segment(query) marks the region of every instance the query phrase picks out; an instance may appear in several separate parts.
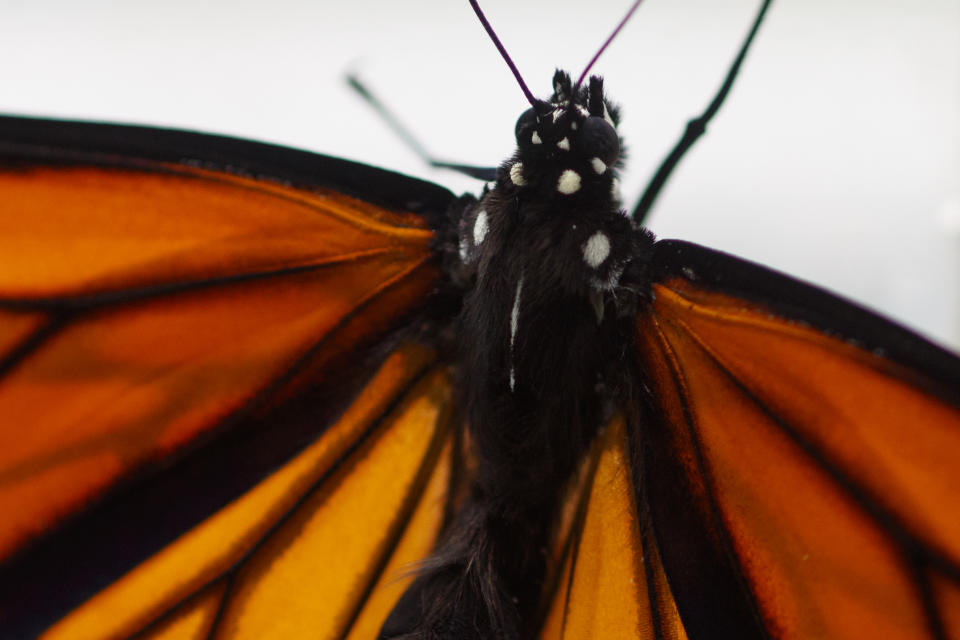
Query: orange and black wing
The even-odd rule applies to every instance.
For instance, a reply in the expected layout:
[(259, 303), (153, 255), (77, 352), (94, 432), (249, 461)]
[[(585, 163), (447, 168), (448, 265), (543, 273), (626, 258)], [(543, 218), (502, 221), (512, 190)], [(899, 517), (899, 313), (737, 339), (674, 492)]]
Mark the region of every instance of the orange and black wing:
[(957, 358), (891, 323), (823, 291), (739, 259), (686, 243), (658, 242), (652, 264), (657, 271), (650, 308), (636, 320), (637, 357), (633, 399), (597, 440), (570, 495), (553, 553), (558, 568), (550, 578), (542, 640), (601, 638), (659, 640), (731, 638), (797, 639), (910, 638), (940, 640), (960, 638), (960, 372)]
[[(649, 521), (679, 615), (690, 638), (919, 638), (942, 640), (960, 635), (960, 360), (903, 329), (834, 296), (761, 267), (684, 242), (658, 242), (653, 260), (656, 275), (650, 309), (637, 319), (638, 374), (647, 382), (646, 398), (629, 417), (627, 430), (640, 522)], [(674, 638), (667, 624), (650, 637)], [(660, 619), (672, 620), (669, 605), (659, 612)]]
[(631, 453), (631, 444), (624, 417), (618, 417), (608, 425), (594, 445), (566, 504), (554, 552), (554, 572), (548, 577), (546, 603), (540, 640), (588, 640), (598, 638), (606, 640), (685, 640), (686, 636), (664, 569), (642, 491), (639, 460)]
[(233, 637), (369, 637), (403, 588), (399, 568), (424, 556), (442, 519), (449, 461), (449, 382), (431, 350), (404, 342), (404, 332), (434, 312), (440, 269), (431, 246), (430, 217), (444, 215), (453, 197), (440, 187), (345, 161), (232, 139), (153, 129), (0, 118), (0, 513), (0, 637)]

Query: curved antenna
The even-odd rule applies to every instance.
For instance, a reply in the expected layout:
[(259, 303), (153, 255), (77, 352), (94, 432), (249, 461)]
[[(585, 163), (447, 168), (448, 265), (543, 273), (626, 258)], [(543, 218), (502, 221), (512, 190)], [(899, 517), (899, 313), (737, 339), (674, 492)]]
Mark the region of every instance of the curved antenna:
[(599, 49), (594, 55), (580, 75), (574, 87), (574, 93), (580, 87), (587, 75), (598, 59), (615, 38), (632, 16), (643, 0), (635, 0), (633, 4), (614, 30), (607, 38)]
[(531, 106), (536, 106), (536, 99), (527, 86), (514, 63), (507, 53), (504, 47), (492, 28), (479, 6), (477, 0), (469, 0), (470, 5), (472, 6), (478, 18), (496, 47), (514, 75), (520, 87)]

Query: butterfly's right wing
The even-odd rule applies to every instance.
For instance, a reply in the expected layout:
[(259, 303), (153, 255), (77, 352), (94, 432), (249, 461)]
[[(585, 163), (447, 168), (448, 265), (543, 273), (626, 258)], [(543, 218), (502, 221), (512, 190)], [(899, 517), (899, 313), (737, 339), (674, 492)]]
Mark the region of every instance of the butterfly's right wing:
[(662, 240), (654, 247), (652, 304), (636, 321), (639, 392), (649, 397), (649, 409), (632, 420), (631, 439), (642, 451), (642, 484), (664, 566), (688, 634), (693, 638), (729, 637), (770, 639), (893, 637), (930, 640), (960, 639), (960, 397), (960, 359), (891, 322), (824, 291), (747, 261), (688, 243)]
[(728, 637), (770, 639), (891, 637), (942, 640), (960, 637), (960, 359), (885, 320), (825, 292), (745, 261), (684, 242), (662, 241), (655, 246), (652, 304), (636, 320), (637, 366), (633, 398), (647, 398), (626, 409), (628, 428), (614, 421), (598, 443), (576, 513), (561, 557), (566, 559), (545, 626), (544, 638), (639, 638), (645, 640)]
[(594, 446), (569, 497), (554, 554), (557, 568), (548, 581), (549, 600), (540, 640), (585, 640), (595, 638), (607, 640), (687, 640), (661, 561), (648, 511), (638, 506), (644, 504), (640, 459), (632, 454), (623, 417), (618, 417), (610, 423)]

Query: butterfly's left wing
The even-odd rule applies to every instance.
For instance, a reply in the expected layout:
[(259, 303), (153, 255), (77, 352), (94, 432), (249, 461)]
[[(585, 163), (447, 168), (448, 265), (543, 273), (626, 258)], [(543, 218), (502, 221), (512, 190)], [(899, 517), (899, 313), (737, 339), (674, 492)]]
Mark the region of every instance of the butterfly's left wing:
[(0, 510), (0, 637), (92, 638), (165, 635), (176, 637), (291, 637), (373, 633), (401, 590), (400, 567), (427, 554), (442, 517), (449, 453), (449, 384), (432, 351), (404, 341), (434, 311), (440, 272), (429, 219), (444, 215), (454, 197), (440, 187), (341, 160), (226, 138), (143, 128), (6, 118), (0, 121)]

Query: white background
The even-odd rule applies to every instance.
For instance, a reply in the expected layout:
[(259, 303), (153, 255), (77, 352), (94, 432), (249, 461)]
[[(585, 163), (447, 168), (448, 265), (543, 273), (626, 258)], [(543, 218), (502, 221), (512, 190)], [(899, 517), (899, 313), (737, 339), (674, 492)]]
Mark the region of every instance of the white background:
[[(960, 339), (960, 0), (777, 0), (734, 91), (708, 133), (674, 177), (649, 222), (657, 235), (692, 240), (774, 266), (857, 299), (956, 348)], [(464, 0), (208, 2), (35, 1), (0, 5), (0, 111), (183, 127), (262, 139), (356, 159), (427, 178), (460, 191), (478, 186), (458, 176), (424, 169), (341, 82), (344, 71), (356, 68), (440, 157), (492, 166), (511, 152), (514, 121), (527, 104)], [(758, 3), (745, 0), (648, 0), (598, 65), (611, 95), (624, 105), (622, 131), (630, 144), (631, 161), (623, 181), (625, 195), (638, 193), (691, 114), (705, 106), (746, 31)], [(628, 6), (629, 0), (485, 0), (486, 12), (536, 94), (546, 95), (555, 65), (578, 73)]]

